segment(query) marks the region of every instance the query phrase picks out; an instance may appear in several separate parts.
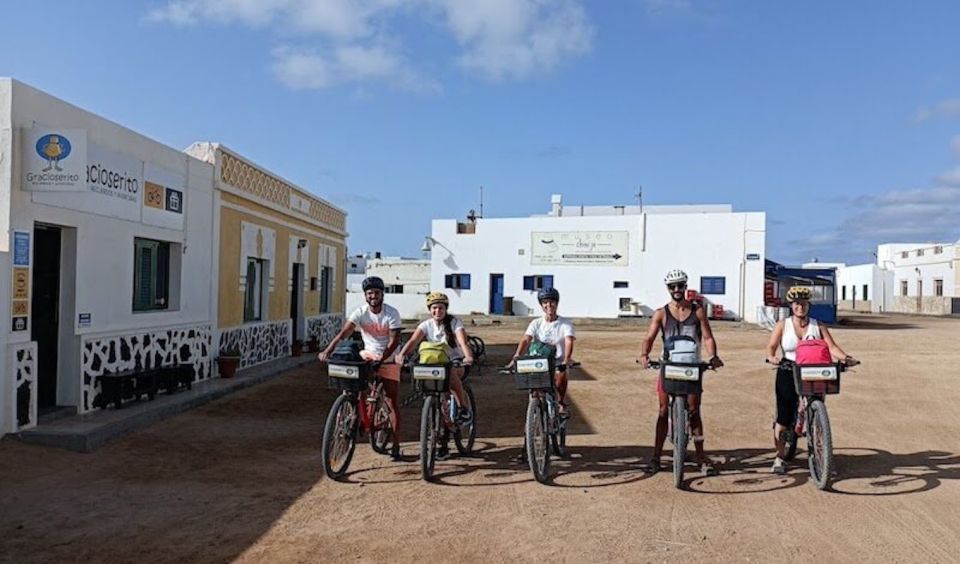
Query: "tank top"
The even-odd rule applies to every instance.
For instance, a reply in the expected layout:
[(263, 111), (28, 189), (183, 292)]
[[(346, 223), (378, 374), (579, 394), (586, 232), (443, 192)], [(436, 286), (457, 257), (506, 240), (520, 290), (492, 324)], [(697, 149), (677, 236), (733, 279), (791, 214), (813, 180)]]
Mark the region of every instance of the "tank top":
[[(784, 328), (780, 343), (782, 348), (784, 357), (792, 361), (796, 361), (796, 349), (799, 341), (793, 323), (793, 316), (784, 319)], [(804, 340), (811, 339), (822, 339), (817, 320), (813, 318), (809, 318), (809, 322), (803, 337)]]
[(668, 305), (664, 306), (665, 318), (662, 330), (662, 338), (665, 344), (667, 338), (677, 336), (687, 336), (693, 338), (696, 342), (699, 350), (701, 338), (701, 331), (700, 322), (696, 314), (697, 308), (697, 303), (691, 303), (691, 311), (688, 317), (682, 321), (677, 320), (672, 314)]

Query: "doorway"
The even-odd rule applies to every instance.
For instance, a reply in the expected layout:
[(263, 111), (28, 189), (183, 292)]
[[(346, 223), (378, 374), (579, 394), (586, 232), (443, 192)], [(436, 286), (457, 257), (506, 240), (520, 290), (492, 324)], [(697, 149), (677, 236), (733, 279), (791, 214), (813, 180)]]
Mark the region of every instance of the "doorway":
[(292, 322), (292, 341), (303, 340), (304, 327), (302, 327), (304, 321), (303, 308), (304, 264), (300, 263), (293, 263), (291, 286), (290, 315)]
[(503, 301), (504, 293), (504, 274), (490, 274), (490, 302), (489, 309), (490, 313), (500, 315), (504, 314), (504, 305)]
[(37, 343), (37, 352), (38, 412), (42, 414), (57, 407), (60, 322), (61, 248), (61, 229), (58, 227), (36, 224), (34, 230), (33, 277), (31, 300), (31, 339)]

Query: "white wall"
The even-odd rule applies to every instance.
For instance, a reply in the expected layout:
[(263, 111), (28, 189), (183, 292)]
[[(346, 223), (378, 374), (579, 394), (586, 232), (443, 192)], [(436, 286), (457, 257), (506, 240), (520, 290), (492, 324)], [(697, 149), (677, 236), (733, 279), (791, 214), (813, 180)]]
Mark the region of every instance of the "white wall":
[(430, 291), (431, 277), (431, 265), (430, 261), (378, 259), (369, 259), (366, 264), (366, 271), (365, 276), (377, 276), (383, 279), (386, 285), (403, 285), (403, 293), (407, 294), (426, 293)]
[[(870, 311), (877, 313), (891, 310), (892, 300), (894, 289), (894, 272), (890, 270), (885, 270), (874, 264), (863, 264), (843, 267), (837, 269), (837, 287), (836, 291), (838, 303), (845, 309), (850, 309), (854, 307), (854, 287), (856, 292), (856, 306), (857, 311), (864, 310), (861, 303), (865, 300), (870, 302)], [(863, 285), (867, 285), (867, 296), (863, 295)], [(843, 291), (846, 286), (846, 299)]]
[[(523, 289), (523, 276), (528, 275), (554, 275), (554, 285), (561, 294), (560, 313), (567, 316), (610, 318), (620, 315), (619, 297), (628, 297), (644, 305), (646, 312), (659, 307), (669, 300), (663, 284), (663, 276), (672, 268), (682, 268), (690, 277), (690, 288), (699, 290), (701, 276), (722, 276), (726, 278), (726, 294), (706, 298), (725, 307), (729, 316), (755, 321), (757, 307), (763, 305), (763, 269), (765, 254), (765, 213), (706, 213), (702, 214), (653, 214), (647, 215), (478, 219), (475, 234), (456, 234), (456, 220), (433, 220), (432, 237), (437, 241), (432, 250), (432, 288), (443, 288), (446, 273), (471, 273), (471, 290), (444, 289), (451, 297), (451, 310), (458, 314), (489, 311), (491, 273), (504, 273), (504, 295), (514, 297), (514, 313), (522, 315), (537, 311), (536, 292)], [(585, 266), (579, 265), (537, 266), (530, 264), (532, 231), (626, 231), (629, 235), (628, 265), (624, 266)], [(629, 288), (614, 289), (613, 281), (627, 281)], [(746, 254), (757, 254), (757, 260), (745, 261)]]
[[(428, 313), (425, 306), (425, 296), (421, 294), (386, 294), (384, 302), (398, 310), (402, 319), (422, 319), (426, 317)], [(349, 292), (346, 295), (346, 316), (348, 317), (352, 312), (365, 303), (365, 299), (363, 293)]]
[[(893, 296), (901, 296), (901, 281), (907, 281), (907, 297), (917, 297), (921, 280), (923, 297), (934, 297), (934, 281), (938, 279), (943, 281), (943, 297), (960, 297), (960, 271), (960, 245), (952, 244), (935, 245), (927, 244), (886, 244), (878, 246), (878, 264), (893, 271), (895, 288)], [(918, 251), (922, 251), (923, 255), (918, 257)], [(903, 257), (903, 252), (907, 253), (907, 257)], [(937, 247), (942, 251), (937, 253)]]

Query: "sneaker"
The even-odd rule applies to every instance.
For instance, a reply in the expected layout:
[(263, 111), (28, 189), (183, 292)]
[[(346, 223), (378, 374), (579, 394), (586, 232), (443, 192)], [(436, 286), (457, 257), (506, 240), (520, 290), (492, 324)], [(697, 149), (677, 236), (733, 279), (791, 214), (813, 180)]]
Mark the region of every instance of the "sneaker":
[(402, 457), (399, 445), (395, 444), (392, 449), (390, 453), (390, 458), (394, 461), (398, 461), (402, 460)]
[(449, 448), (447, 445), (443, 445), (438, 448), (435, 459), (438, 460), (445, 460), (449, 458), (450, 454)]
[(662, 469), (662, 465), (659, 457), (655, 457), (657, 458), (652, 458), (648, 464), (648, 468), (651, 474), (654, 474), (658, 472)]
[(570, 412), (569, 405), (565, 403), (560, 403), (558, 409), (558, 417), (560, 421), (567, 421), (570, 417)]
[(701, 474), (705, 477), (714, 476), (718, 475), (718, 471), (715, 467), (708, 463), (703, 463), (701, 466)]
[(772, 471), (774, 474), (783, 475), (787, 473), (786, 463), (780, 457), (776, 457), (772, 467)]

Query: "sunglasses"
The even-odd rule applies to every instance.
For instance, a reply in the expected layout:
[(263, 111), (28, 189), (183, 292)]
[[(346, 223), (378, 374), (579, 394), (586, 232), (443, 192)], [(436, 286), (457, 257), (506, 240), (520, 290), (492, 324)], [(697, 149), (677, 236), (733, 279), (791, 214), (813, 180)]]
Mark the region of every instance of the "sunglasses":
[(679, 283), (677, 284), (669, 284), (668, 283), (667, 288), (672, 291), (681, 290), (685, 289), (688, 286), (685, 284)]

